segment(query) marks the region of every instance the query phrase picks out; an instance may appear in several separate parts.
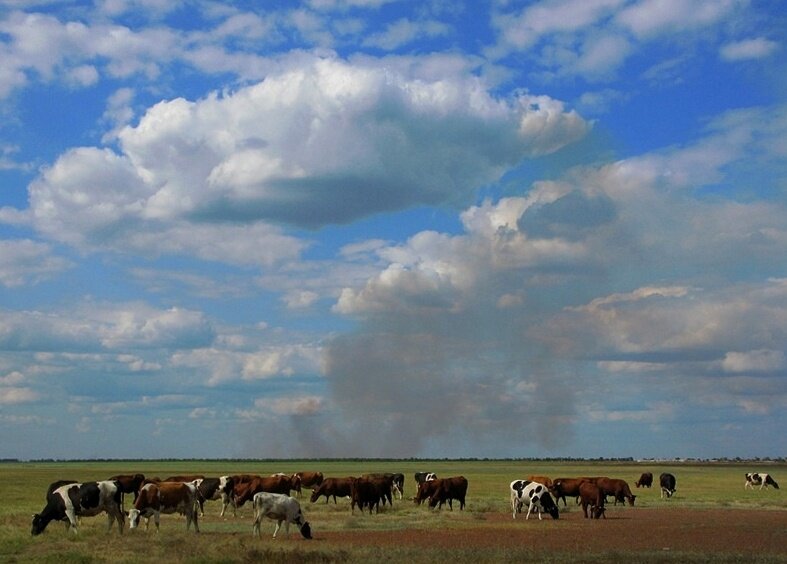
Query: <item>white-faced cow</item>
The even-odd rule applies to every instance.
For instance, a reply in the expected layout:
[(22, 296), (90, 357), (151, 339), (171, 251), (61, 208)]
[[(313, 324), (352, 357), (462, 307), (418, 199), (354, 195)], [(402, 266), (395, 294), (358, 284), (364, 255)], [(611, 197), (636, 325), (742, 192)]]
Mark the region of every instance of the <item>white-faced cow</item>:
[(773, 478), (768, 473), (746, 473), (746, 480), (744, 489), (750, 488), (754, 490), (754, 486), (760, 485), (759, 486), (760, 491), (764, 487), (772, 486), (776, 489), (779, 489), (779, 486)]
[(48, 524), (54, 520), (67, 521), (67, 527), (77, 533), (77, 518), (97, 515), (105, 511), (108, 516), (108, 532), (112, 527), (113, 523), (117, 520), (119, 533), (123, 534), (124, 515), (121, 509), (121, 492), (116, 483), (112, 481), (99, 481), (97, 482), (73, 483), (59, 486), (48, 493), (46, 505), (42, 512), (33, 516), (31, 534), (37, 535), (43, 532)]
[(662, 473), (660, 477), (661, 497), (663, 500), (665, 493), (668, 499), (675, 493), (676, 489), (676, 479), (674, 475), (670, 473)]
[(253, 500), (254, 515), (253, 534), (260, 538), (260, 526), (263, 518), (267, 517), (277, 522), (273, 537), (275, 539), (283, 521), (285, 525), (285, 533), (288, 538), (290, 522), (298, 526), (303, 537), (307, 539), (312, 539), (310, 526), (303, 516), (299, 502), (294, 498), (287, 495), (265, 492), (261, 492), (254, 495)]
[(540, 483), (527, 480), (515, 480), (510, 483), (510, 489), (513, 519), (522, 510), (522, 506), (526, 503), (528, 504), (527, 520), (534, 509), (538, 514), (539, 520), (542, 520), (542, 512), (548, 512), (554, 520), (559, 518), (559, 511), (557, 506), (546, 486)]
[(195, 533), (199, 533), (198, 518), (198, 498), (197, 487), (193, 483), (177, 482), (162, 482), (158, 484), (149, 483), (142, 487), (133, 508), (128, 511), (130, 529), (135, 529), (139, 524), (140, 518), (144, 517), (147, 521), (152, 515), (158, 533), (160, 526), (160, 515), (178, 513), (186, 516), (186, 530), (189, 530), (193, 521)]

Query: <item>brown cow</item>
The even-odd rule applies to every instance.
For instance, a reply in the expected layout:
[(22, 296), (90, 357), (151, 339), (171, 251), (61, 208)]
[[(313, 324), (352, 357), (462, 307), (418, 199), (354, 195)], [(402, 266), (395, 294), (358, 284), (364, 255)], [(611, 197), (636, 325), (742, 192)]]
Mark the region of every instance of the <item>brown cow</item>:
[(161, 513), (179, 513), (186, 516), (186, 529), (188, 531), (193, 521), (195, 533), (199, 533), (198, 518), (197, 487), (193, 484), (185, 482), (164, 482), (157, 484), (151, 483), (147, 484), (140, 490), (140, 494), (134, 504), (134, 508), (129, 511), (129, 519), (130, 529), (136, 528), (141, 517), (148, 519), (153, 516), (157, 531), (159, 530)]
[(248, 482), (242, 482), (234, 486), (233, 496), (236, 507), (240, 507), (247, 501), (251, 500), (256, 493), (263, 492), (284, 494), (289, 496), (292, 486), (292, 479), (288, 476), (273, 476), (271, 477), (257, 477)]
[[(351, 478), (351, 512), (354, 513), (354, 509), (357, 504), (363, 514), (364, 506), (368, 506), (370, 515), (372, 512), (372, 508), (375, 508), (377, 513), (379, 513), (379, 504), (380, 500), (384, 495), (385, 482), (378, 480), (360, 477), (362, 478)], [(390, 487), (388, 491), (390, 496)]]
[(145, 474), (137, 473), (135, 474), (123, 474), (110, 477), (109, 480), (116, 481), (121, 494), (121, 509), (123, 509), (124, 498), (125, 494), (133, 494), (135, 502), (138, 496), (138, 492), (142, 485), (145, 479)]
[(626, 481), (621, 479), (616, 479), (603, 477), (596, 480), (596, 484), (605, 495), (610, 495), (614, 497), (616, 506), (618, 501), (622, 503), (628, 501), (629, 505), (633, 507), (636, 496), (632, 494), (630, 489)]
[(438, 507), (442, 508), (444, 502), (448, 502), (450, 511), (452, 508), (452, 500), (457, 499), (460, 503), (460, 510), (464, 510), (468, 482), (466, 478), (462, 476), (453, 477), (434, 480), (437, 483), (435, 491), (430, 498), (429, 503), (430, 508)]
[(304, 487), (312, 488), (323, 482), (324, 476), (322, 472), (315, 472), (307, 471), (305, 472), (296, 472), (296, 475), (300, 478), (301, 486)]
[(549, 477), (543, 476), (531, 476), (526, 479), (531, 482), (536, 482), (541, 484), (547, 487), (548, 489), (551, 488), (553, 481)]
[(419, 483), (414, 502), (419, 505), (424, 501), (430, 498), (435, 493), (437, 486), (437, 479), (425, 481)]
[(594, 482), (597, 478), (581, 477), (578, 478), (558, 478), (554, 479), (552, 485), (549, 490), (555, 498), (556, 505), (562, 497), (564, 504), (564, 508), (566, 505), (566, 497), (571, 496), (569, 497), (579, 498), (579, 487), (582, 482)]
[(640, 477), (635, 483), (636, 488), (645, 487), (649, 488), (652, 486), (653, 478), (653, 474), (650, 472), (643, 472)]
[(591, 509), (590, 518), (598, 519), (603, 515), (605, 519), (605, 497), (601, 489), (596, 484), (589, 482), (582, 482), (579, 487), (579, 495), (581, 504), (585, 518), (588, 518), (588, 505)]
[(161, 481), (168, 482), (192, 482), (199, 479), (204, 479), (205, 475), (200, 475), (194, 474), (196, 475), (179, 475), (171, 476)]
[(310, 500), (313, 503), (317, 501), (319, 497), (325, 495), (327, 504), (331, 496), (333, 496), (335, 504), (337, 503), (336, 497), (347, 497), (351, 496), (352, 481), (353, 477), (341, 478), (333, 478), (329, 477), (324, 479), (322, 483), (313, 488)]

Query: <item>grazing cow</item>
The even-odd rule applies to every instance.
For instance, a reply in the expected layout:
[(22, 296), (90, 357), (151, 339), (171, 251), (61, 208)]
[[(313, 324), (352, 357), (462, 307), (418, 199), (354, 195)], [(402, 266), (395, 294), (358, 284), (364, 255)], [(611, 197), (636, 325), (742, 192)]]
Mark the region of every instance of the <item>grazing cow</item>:
[(418, 489), (414, 498), (414, 502), (419, 505), (424, 501), (430, 498), (435, 492), (437, 488), (438, 484), (436, 478), (431, 480), (427, 480), (422, 482), (418, 485)]
[(582, 482), (595, 482), (596, 478), (581, 477), (579, 478), (557, 478), (553, 480), (552, 486), (549, 490), (555, 498), (557, 504), (561, 498), (564, 502), (564, 508), (566, 505), (566, 496), (577, 498), (579, 497), (579, 487)]
[(300, 486), (304, 487), (313, 488), (323, 482), (324, 476), (322, 472), (305, 471), (307, 472), (296, 472), (296, 474), (300, 480)]
[(580, 501), (585, 518), (588, 518), (588, 506), (590, 506), (590, 518), (598, 519), (602, 517), (606, 518), (605, 513), (605, 497), (604, 493), (599, 486), (591, 482), (582, 482), (579, 487)]
[(312, 539), (310, 526), (304, 517), (299, 503), (295, 498), (282, 494), (262, 492), (253, 495), (254, 518), (253, 533), (260, 538), (260, 526), (263, 516), (278, 521), (273, 535), (275, 539), (283, 521), (285, 524), (285, 534), (289, 538), (289, 524), (293, 523), (298, 526), (303, 537), (307, 539)]
[(599, 487), (605, 496), (613, 496), (616, 506), (618, 502), (623, 503), (628, 500), (629, 505), (633, 507), (636, 496), (632, 494), (628, 483), (624, 480), (605, 477), (600, 477), (595, 480), (595, 484)]
[(676, 489), (676, 479), (674, 475), (670, 473), (662, 473), (660, 477), (661, 497), (663, 500), (665, 493), (669, 499), (675, 493)]
[(775, 480), (767, 473), (746, 473), (746, 482), (743, 489), (751, 488), (753, 490), (755, 485), (759, 485), (760, 490), (769, 486), (773, 486), (775, 489), (779, 489), (779, 486)]
[(119, 488), (121, 492), (121, 510), (123, 507), (125, 494), (133, 494), (135, 502), (140, 488), (145, 479), (145, 474), (137, 473), (135, 474), (123, 474), (110, 477), (109, 480), (117, 482)]
[(42, 512), (33, 516), (31, 534), (37, 535), (43, 532), (48, 524), (53, 520), (68, 521), (68, 528), (77, 533), (77, 517), (88, 516), (94, 516), (102, 512), (106, 512), (108, 516), (108, 532), (112, 527), (113, 523), (117, 520), (119, 533), (123, 534), (124, 516), (120, 506), (121, 493), (117, 484), (113, 481), (97, 481), (99, 482), (72, 483), (59, 486), (47, 494), (47, 500), (46, 505)]
[(158, 484), (151, 483), (147, 484), (141, 489), (132, 509), (128, 511), (130, 529), (136, 529), (142, 516), (146, 519), (146, 527), (151, 516), (153, 517), (157, 532), (160, 530), (160, 513), (169, 514), (178, 513), (186, 516), (186, 530), (189, 530), (193, 521), (195, 533), (199, 533), (198, 518), (198, 499), (197, 486), (191, 482), (165, 481)]
[(645, 487), (649, 488), (652, 486), (653, 478), (653, 474), (650, 472), (643, 472), (640, 477), (635, 483), (636, 488)]
[(528, 511), (526, 517), (526, 521), (534, 508), (538, 514), (539, 520), (542, 520), (542, 512), (548, 512), (554, 520), (559, 518), (559, 510), (548, 489), (544, 484), (527, 480), (515, 480), (510, 483), (510, 488), (513, 518), (516, 518), (516, 514), (520, 512), (524, 503), (528, 503)]
[(530, 476), (527, 480), (531, 482), (536, 482), (546, 486), (547, 488), (551, 488), (553, 481), (549, 477), (543, 476), (537, 476)]
[(352, 477), (342, 478), (333, 478), (329, 477), (324, 479), (322, 483), (313, 488), (310, 500), (314, 504), (322, 495), (326, 496), (326, 505), (332, 495), (336, 505), (336, 497), (351, 497)]
[(446, 478), (433, 480), (436, 482), (435, 490), (429, 500), (429, 507), (433, 508), (437, 506), (440, 510), (447, 500), (450, 510), (452, 510), (452, 500), (458, 500), (460, 504), (460, 510), (464, 510), (468, 482), (466, 478), (462, 476), (457, 476)]
[[(385, 481), (361, 477), (362, 478), (351, 478), (351, 512), (354, 513), (354, 509), (357, 504), (363, 514), (364, 506), (368, 506), (371, 515), (373, 507), (379, 514), (379, 503), (381, 499), (385, 497)], [(390, 498), (390, 487), (387, 494)]]

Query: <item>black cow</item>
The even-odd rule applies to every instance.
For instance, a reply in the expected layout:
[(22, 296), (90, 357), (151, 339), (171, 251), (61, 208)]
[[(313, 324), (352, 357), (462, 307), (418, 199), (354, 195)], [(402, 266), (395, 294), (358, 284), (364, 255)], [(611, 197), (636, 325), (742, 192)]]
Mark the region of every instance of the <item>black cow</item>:
[(666, 494), (668, 498), (675, 494), (676, 488), (676, 479), (674, 475), (670, 473), (662, 473), (660, 476), (661, 498), (663, 499), (665, 494)]
[(108, 513), (108, 530), (111, 530), (114, 521), (118, 522), (118, 530), (122, 534), (125, 520), (121, 505), (121, 492), (116, 482), (112, 481), (98, 481), (100, 482), (73, 483), (60, 486), (48, 493), (46, 505), (42, 512), (33, 516), (31, 534), (37, 535), (43, 532), (49, 523), (54, 520), (68, 521), (69, 528), (77, 533), (77, 517), (86, 516), (93, 516), (103, 512)]

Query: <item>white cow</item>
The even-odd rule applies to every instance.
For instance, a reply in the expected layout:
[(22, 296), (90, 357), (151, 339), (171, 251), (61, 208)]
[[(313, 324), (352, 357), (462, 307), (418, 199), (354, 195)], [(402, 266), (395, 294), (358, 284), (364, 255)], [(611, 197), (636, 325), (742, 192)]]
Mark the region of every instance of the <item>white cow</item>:
[(511, 499), (513, 518), (516, 518), (516, 514), (520, 512), (524, 503), (528, 503), (528, 511), (525, 520), (529, 519), (530, 514), (535, 509), (538, 515), (540, 521), (542, 518), (542, 512), (547, 512), (555, 519), (559, 519), (559, 511), (546, 486), (537, 482), (531, 482), (527, 480), (513, 480), (510, 485)]
[(304, 518), (299, 502), (294, 498), (287, 495), (265, 492), (258, 492), (253, 498), (254, 517), (253, 534), (260, 538), (260, 526), (263, 518), (267, 517), (278, 522), (272, 537), (275, 539), (283, 521), (285, 525), (285, 533), (289, 538), (289, 526), (291, 522), (298, 526), (304, 538), (311, 539), (311, 531), (309, 523)]
[(774, 487), (775, 489), (779, 489), (778, 485), (772, 477), (766, 473), (746, 473), (746, 481), (744, 489), (750, 488), (753, 489), (755, 485), (760, 485), (759, 489), (767, 488), (769, 485)]

